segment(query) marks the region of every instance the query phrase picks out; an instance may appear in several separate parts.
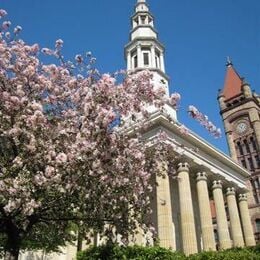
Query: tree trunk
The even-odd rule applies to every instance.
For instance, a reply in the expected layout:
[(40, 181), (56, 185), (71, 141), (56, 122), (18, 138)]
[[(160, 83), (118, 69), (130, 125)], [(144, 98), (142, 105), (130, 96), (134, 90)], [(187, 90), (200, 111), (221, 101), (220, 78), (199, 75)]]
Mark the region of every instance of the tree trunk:
[(19, 254), (19, 249), (18, 249), (15, 251), (12, 250), (5, 252), (4, 260), (18, 260)]
[(18, 260), (21, 243), (21, 236), (18, 228), (10, 221), (8, 221), (7, 226), (7, 240), (5, 245), (4, 248), (5, 253), (4, 260)]

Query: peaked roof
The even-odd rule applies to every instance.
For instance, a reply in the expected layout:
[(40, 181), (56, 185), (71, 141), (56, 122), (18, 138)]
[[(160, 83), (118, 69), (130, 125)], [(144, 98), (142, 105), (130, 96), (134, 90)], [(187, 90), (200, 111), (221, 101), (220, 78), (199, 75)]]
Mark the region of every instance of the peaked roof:
[(226, 98), (224, 99), (229, 99), (240, 94), (241, 93), (241, 89), (243, 82), (243, 80), (236, 71), (233, 67), (232, 63), (230, 61), (227, 65), (226, 75), (225, 78), (224, 87), (222, 93), (222, 95)]

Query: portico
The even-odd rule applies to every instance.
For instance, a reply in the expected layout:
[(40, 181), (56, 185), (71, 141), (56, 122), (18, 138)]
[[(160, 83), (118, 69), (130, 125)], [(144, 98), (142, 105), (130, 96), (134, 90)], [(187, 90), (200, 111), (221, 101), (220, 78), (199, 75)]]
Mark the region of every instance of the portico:
[(193, 254), (201, 251), (205, 251), (255, 245), (254, 236), (250, 220), (247, 202), (247, 190), (245, 182), (248, 177), (248, 172), (229, 157), (206, 142), (191, 131), (187, 134), (182, 134), (178, 122), (169, 122), (166, 115), (161, 112), (157, 111), (151, 117), (150, 129), (143, 135), (147, 140), (151, 140), (161, 131), (165, 132), (168, 136), (167, 143), (171, 144), (176, 154), (180, 156), (176, 162), (165, 162), (166, 165), (173, 165), (163, 172), (165, 178), (157, 178), (158, 184), (156, 194), (157, 208), (153, 211), (158, 213), (153, 217), (157, 230), (159, 244), (164, 247), (182, 251), (187, 255)]

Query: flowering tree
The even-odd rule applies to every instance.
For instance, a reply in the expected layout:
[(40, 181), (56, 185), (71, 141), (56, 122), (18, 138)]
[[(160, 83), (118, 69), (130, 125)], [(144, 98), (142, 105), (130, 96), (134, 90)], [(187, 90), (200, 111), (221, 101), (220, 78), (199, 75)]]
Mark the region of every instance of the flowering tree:
[[(160, 89), (155, 91), (151, 83), (151, 73), (145, 72), (131, 76), (127, 74), (121, 83), (117, 84), (115, 77), (107, 74), (101, 75), (90, 65), (95, 61), (88, 52), (90, 64), (86, 65), (83, 56), (76, 55), (76, 64), (65, 62), (61, 54), (62, 41), (58, 39), (54, 50), (44, 48), (42, 51), (46, 54), (55, 56), (61, 61), (60, 65), (43, 65), (38, 58), (40, 50), (38, 44), (28, 45), (16, 36), (22, 29), (17, 26), (12, 35), (8, 30), (11, 24), (9, 21), (4, 21), (1, 28), (0, 51), (0, 223), (1, 243), (7, 259), (17, 259), (20, 250), (30, 238), (37, 240), (37, 233), (47, 226), (54, 226), (64, 235), (71, 221), (103, 233), (105, 224), (112, 224), (113, 229), (105, 229), (106, 236), (110, 236), (114, 233), (121, 234), (123, 239), (126, 239), (129, 231), (134, 229), (137, 221), (142, 222), (142, 216), (148, 212), (149, 199), (147, 195), (152, 189), (150, 182), (151, 171), (147, 171), (147, 159), (144, 145), (136, 135), (129, 136), (122, 128), (122, 117), (130, 119), (132, 115), (142, 112), (146, 116), (145, 104), (163, 105), (164, 92)], [(88, 71), (88, 75), (74, 75), (73, 70), (81, 71), (84, 66)], [(0, 10), (0, 17), (6, 16), (5, 10)], [(61, 244), (69, 237), (64, 236)], [(118, 119), (118, 125), (113, 123)]]

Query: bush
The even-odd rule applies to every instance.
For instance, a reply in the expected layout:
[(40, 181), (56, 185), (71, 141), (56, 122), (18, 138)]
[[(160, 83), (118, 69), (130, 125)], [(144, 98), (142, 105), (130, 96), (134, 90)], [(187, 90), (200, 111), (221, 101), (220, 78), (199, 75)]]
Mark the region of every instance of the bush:
[(260, 260), (260, 244), (254, 247), (242, 248), (236, 248), (215, 252), (212, 251), (208, 252), (203, 252), (186, 257), (182, 253), (159, 247), (154, 247), (130, 246), (126, 247), (115, 245), (102, 245), (104, 246), (94, 247), (94, 246), (84, 251), (78, 253), (77, 260), (176, 260), (240, 260)]
[(91, 247), (85, 251), (79, 252), (77, 256), (77, 260), (171, 260), (175, 259), (179, 260), (186, 259), (182, 253), (176, 252), (159, 247), (145, 247), (134, 245), (136, 246), (130, 246), (126, 247), (115, 245), (106, 245), (102, 246), (96, 247)]
[(224, 251), (210, 252), (202, 252), (188, 257), (187, 259), (192, 260), (255, 260), (260, 259), (260, 257), (259, 253), (255, 252), (253, 248), (232, 248), (234, 249), (222, 250)]

